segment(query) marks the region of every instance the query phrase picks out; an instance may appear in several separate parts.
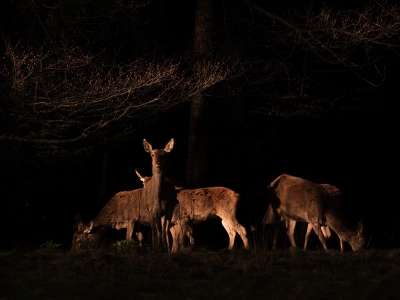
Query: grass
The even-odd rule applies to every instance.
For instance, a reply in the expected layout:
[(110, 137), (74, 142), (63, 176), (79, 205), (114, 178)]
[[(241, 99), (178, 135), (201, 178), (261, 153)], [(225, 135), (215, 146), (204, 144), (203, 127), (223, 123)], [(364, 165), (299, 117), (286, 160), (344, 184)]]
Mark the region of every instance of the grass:
[(74, 252), (40, 248), (32, 252), (15, 250), (6, 252), (0, 252), (0, 299), (396, 299), (400, 293), (400, 249), (386, 250), (368, 250), (356, 253), (352, 252), (325, 251), (257, 250), (235, 249), (231, 251), (225, 249), (214, 252), (201, 249), (173, 254), (157, 253), (148, 248), (134, 249), (128, 252), (115, 251), (115, 249), (85, 250)]

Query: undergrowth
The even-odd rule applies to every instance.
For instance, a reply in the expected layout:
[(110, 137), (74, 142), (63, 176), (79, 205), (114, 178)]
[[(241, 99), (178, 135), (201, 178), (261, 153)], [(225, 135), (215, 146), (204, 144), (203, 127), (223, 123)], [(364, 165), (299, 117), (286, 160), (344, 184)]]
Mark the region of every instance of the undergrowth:
[(400, 250), (367, 250), (360, 252), (350, 252), (341, 253), (335, 250), (324, 251), (278, 250), (255, 249), (249, 250), (240, 249), (213, 251), (201, 248), (194, 251), (183, 251), (173, 254), (161, 253), (133, 243), (127, 249), (125, 242), (105, 249), (75, 251), (55, 251), (58, 247), (46, 249), (42, 247), (35, 251), (0, 251), (0, 299), (205, 299), (370, 299), (386, 299), (398, 297), (400, 291), (400, 287), (397, 283), (400, 276)]

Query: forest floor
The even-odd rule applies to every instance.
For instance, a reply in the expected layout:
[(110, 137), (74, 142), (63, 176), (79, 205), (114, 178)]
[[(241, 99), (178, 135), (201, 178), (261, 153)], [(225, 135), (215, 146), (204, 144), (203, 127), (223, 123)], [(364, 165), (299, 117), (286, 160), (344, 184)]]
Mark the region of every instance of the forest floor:
[(172, 254), (158, 253), (148, 249), (138, 248), (128, 252), (114, 249), (70, 251), (59, 251), (55, 249), (40, 249), (29, 252), (18, 250), (0, 252), (0, 299), (177, 299), (400, 299), (400, 249), (382, 250), (370, 250), (340, 253), (336, 250), (312, 250), (308, 251), (290, 250), (239, 249), (214, 251), (199, 249)]

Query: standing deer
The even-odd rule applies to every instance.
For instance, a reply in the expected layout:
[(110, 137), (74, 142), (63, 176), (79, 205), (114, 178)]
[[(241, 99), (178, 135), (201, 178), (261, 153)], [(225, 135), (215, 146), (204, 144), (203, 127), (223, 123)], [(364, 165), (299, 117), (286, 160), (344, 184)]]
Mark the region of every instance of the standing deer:
[(248, 241), (245, 228), (237, 221), (236, 216), (237, 205), (239, 200), (239, 194), (225, 187), (207, 187), (209, 188), (187, 189), (178, 190), (176, 195), (177, 203), (173, 211), (171, 223), (173, 224), (170, 229), (172, 237), (172, 252), (177, 252), (183, 243), (183, 234), (189, 230), (191, 224), (195, 224), (204, 221), (213, 216), (219, 216), (222, 220), (222, 224), (229, 236), (229, 249), (233, 249), (236, 233), (239, 234), (246, 249), (248, 248)]
[[(285, 221), (288, 236), (292, 246), (296, 248), (296, 245), (294, 237), (294, 231), (297, 221), (295, 220), (287, 219), (282, 213), (280, 216), (280, 221)], [(339, 207), (342, 201), (343, 197), (342, 192), (335, 186), (328, 184), (320, 184), (329, 193), (332, 198), (337, 204)], [(262, 225), (270, 224), (275, 222), (275, 220), (271, 204), (268, 207), (267, 211), (263, 218)], [(305, 237), (303, 250), (306, 250), (307, 248), (309, 237), (313, 228), (309, 222), (307, 228)], [(325, 238), (329, 238), (331, 235), (330, 228), (326, 226), (321, 226), (321, 230)], [(344, 246), (343, 240), (339, 236), (341, 252), (343, 252)]]
[[(84, 246), (95, 246), (100, 240), (101, 233), (105, 230), (114, 228), (118, 230), (125, 228), (127, 229), (126, 236), (127, 245), (131, 241), (135, 226), (136, 223), (138, 223), (149, 226), (151, 222), (149, 213), (145, 208), (146, 200), (144, 197), (144, 188), (133, 190), (119, 192), (110, 199), (95, 218), (89, 224), (84, 226), (81, 221), (73, 237), (72, 246), (72, 250), (78, 249)], [(142, 236), (139, 232), (137, 235), (139, 242), (141, 242)]]
[(154, 247), (159, 247), (160, 245), (165, 249), (169, 249), (169, 242), (168, 233), (169, 221), (171, 217), (174, 204), (173, 194), (174, 188), (172, 184), (164, 179), (165, 173), (166, 158), (168, 153), (173, 149), (174, 143), (174, 139), (170, 140), (163, 149), (153, 149), (151, 144), (144, 139), (143, 141), (143, 145), (146, 152), (150, 153), (152, 160), (152, 178), (146, 184), (144, 188), (143, 187), (146, 201), (146, 208), (150, 214), (152, 233), (152, 241)]
[[(301, 221), (309, 223), (317, 234), (324, 248), (327, 249), (325, 239), (320, 226), (326, 226), (334, 230), (342, 241), (347, 241), (354, 251), (362, 249), (365, 243), (365, 239), (362, 234), (362, 225), (355, 227), (343, 213), (336, 202), (323, 186), (304, 179), (285, 174), (279, 176), (268, 186), (268, 190), (271, 202), (271, 205), (276, 224), (275, 234), (273, 248), (276, 248), (277, 236), (279, 228), (279, 223), (282, 218), (291, 221)], [(289, 222), (288, 231), (288, 235), (292, 246), (296, 247), (294, 239), (294, 228), (295, 222)]]
[[(189, 242), (191, 246), (194, 246), (195, 244), (194, 242), (193, 231), (192, 227), (190, 225), (186, 225), (188, 226), (184, 227), (184, 232), (189, 239)], [(143, 187), (145, 187), (148, 182), (152, 179), (152, 177), (144, 176), (141, 175), (137, 169), (135, 169), (135, 171), (140, 181), (141, 180), (143, 184)], [(182, 188), (183, 187), (174, 186), (174, 189), (177, 190), (181, 190)], [(164, 179), (168, 182), (170, 182), (171, 181), (167, 178)], [(164, 217), (162, 217), (162, 222), (164, 222)], [(180, 233), (175, 233), (178, 234)], [(183, 240), (182, 243), (183, 245)]]

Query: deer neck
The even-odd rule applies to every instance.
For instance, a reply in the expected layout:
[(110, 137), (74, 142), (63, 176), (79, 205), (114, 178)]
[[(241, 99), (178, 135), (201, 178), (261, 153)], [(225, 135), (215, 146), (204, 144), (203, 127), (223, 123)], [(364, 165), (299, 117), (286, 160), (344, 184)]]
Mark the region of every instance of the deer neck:
[(163, 178), (163, 173), (162, 169), (157, 167), (153, 167), (152, 170), (152, 175), (151, 180), (149, 180), (146, 184), (144, 188), (146, 194), (149, 202), (152, 203), (156, 203), (160, 202), (161, 192), (162, 194)]
[(163, 169), (160, 167), (153, 167), (152, 170), (152, 179), (153, 183), (155, 182), (159, 183), (160, 181), (161, 183), (164, 173)]
[(327, 225), (335, 231), (341, 239), (348, 242), (352, 247), (353, 245), (357, 239), (357, 231), (355, 227), (350, 221), (343, 213), (339, 212), (334, 212), (330, 211), (332, 212), (328, 212), (325, 214), (327, 221)]

